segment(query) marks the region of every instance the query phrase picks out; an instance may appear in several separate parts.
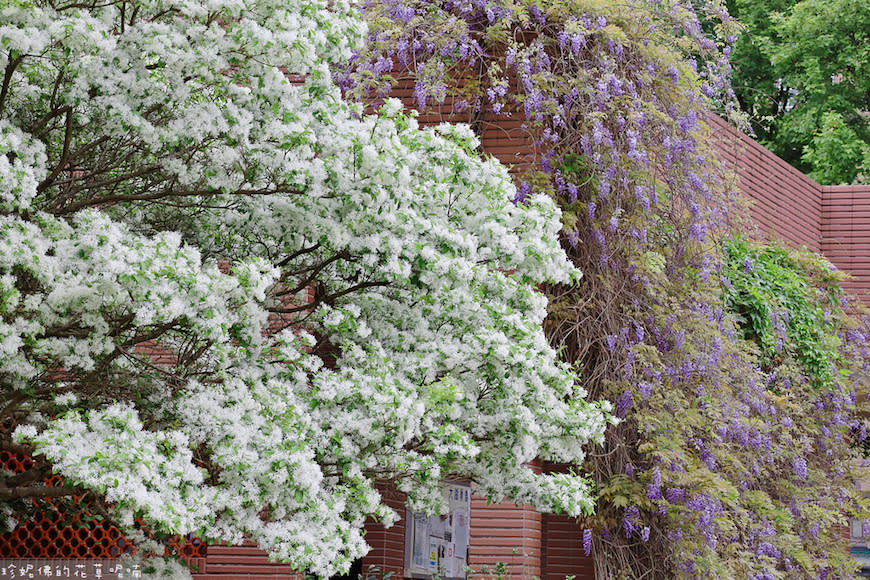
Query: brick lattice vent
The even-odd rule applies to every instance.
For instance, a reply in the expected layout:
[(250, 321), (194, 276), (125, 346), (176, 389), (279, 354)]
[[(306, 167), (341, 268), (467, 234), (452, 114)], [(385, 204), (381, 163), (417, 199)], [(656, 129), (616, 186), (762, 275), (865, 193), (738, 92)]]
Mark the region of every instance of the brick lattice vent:
[[(0, 535), (0, 557), (10, 559), (115, 559), (132, 552), (132, 545), (117, 527), (82, 510), (68, 510), (63, 507), (65, 502), (57, 500), (33, 500), (35, 511), (32, 518), (18, 526), (14, 531)], [(177, 554), (192, 563), (198, 559), (204, 559), (208, 553), (206, 544), (196, 539), (176, 538), (166, 542), (166, 554)], [(19, 456), (6, 451), (0, 451), (0, 467), (18, 474), (34, 467), (33, 458)], [(61, 478), (55, 474), (44, 482), (49, 486), (61, 486)], [(71, 503), (79, 503), (83, 498), (74, 496)]]

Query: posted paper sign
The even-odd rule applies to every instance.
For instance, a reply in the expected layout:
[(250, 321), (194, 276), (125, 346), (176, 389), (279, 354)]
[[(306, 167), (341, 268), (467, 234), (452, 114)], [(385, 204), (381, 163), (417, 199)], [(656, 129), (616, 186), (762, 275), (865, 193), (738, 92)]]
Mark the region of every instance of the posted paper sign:
[(406, 536), (406, 572), (410, 575), (416, 577), (438, 576), (442, 578), (464, 580), (466, 576), (465, 568), (468, 551), (471, 491), (469, 484), (452, 482), (444, 484), (444, 493), (448, 509), (448, 513), (437, 516), (427, 516), (421, 513), (408, 513), (409, 530)]

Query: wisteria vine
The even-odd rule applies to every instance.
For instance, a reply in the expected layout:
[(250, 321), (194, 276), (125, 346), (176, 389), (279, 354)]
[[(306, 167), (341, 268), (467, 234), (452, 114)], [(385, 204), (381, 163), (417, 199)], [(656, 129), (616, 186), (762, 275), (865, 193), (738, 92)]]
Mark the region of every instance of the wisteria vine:
[[(630, 0), (620, 3), (554, 0), (370, 0), (365, 10), (370, 26), (369, 46), (356, 57), (353, 68), (336, 74), (345, 91), (370, 100), (404, 88), (420, 111), (439, 111), (450, 120), (467, 122), (482, 136), (486, 127), (519, 118), (534, 147), (517, 169), (518, 203), (533, 192), (547, 192), (563, 210), (562, 245), (585, 275), (581, 286), (548, 286), (552, 298), (547, 330), (554, 345), (580, 370), (590, 398), (613, 400), (622, 423), (611, 430), (604, 446), (590, 449), (586, 468), (599, 486), (597, 514), (585, 520), (581, 544), (595, 559), (597, 577), (849, 578), (854, 567), (841, 543), (838, 528), (845, 516), (864, 517), (865, 509), (852, 481), (853, 438), (864, 429), (855, 419), (855, 371), (866, 365), (865, 330), (853, 308), (840, 304), (837, 275), (824, 260), (733, 240), (732, 231), (745, 225), (733, 182), (706, 143), (705, 117), (713, 108), (739, 122), (730, 87), (728, 58), (738, 27), (720, 1)], [(754, 283), (770, 289), (751, 316), (745, 297)], [(818, 322), (811, 352), (802, 327), (809, 319)]]

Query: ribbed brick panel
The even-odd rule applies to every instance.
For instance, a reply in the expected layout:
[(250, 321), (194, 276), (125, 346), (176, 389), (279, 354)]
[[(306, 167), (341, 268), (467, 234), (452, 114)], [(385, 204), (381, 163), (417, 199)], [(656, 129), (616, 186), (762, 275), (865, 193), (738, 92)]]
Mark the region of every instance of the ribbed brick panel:
[(194, 580), (301, 580), (302, 576), (295, 572), (289, 565), (270, 562), (265, 552), (252, 545), (238, 546), (229, 546), (211, 545), (208, 549), (208, 553), (198, 573), (193, 574)]
[(515, 579), (525, 579), (542, 576), (541, 560), (542, 542), (542, 515), (529, 505), (519, 506), (509, 503), (488, 505), (484, 499), (474, 496), (472, 500), (470, 522), (470, 540), (468, 565), (478, 573), (485, 566), (492, 570), (501, 562), (508, 565), (508, 574)]
[(362, 572), (366, 574), (372, 565), (383, 573), (391, 572), (399, 578), (403, 576), (404, 566), (405, 540), (405, 498), (403, 494), (385, 487), (378, 487), (381, 493), (385, 503), (399, 514), (401, 519), (390, 528), (385, 528), (382, 524), (375, 522), (366, 523), (366, 534), (365, 538), (372, 550), (362, 559)]
[(860, 186), (823, 186), (822, 252), (840, 269), (850, 274), (853, 278), (842, 285), (848, 292), (859, 296), (866, 302), (870, 302), (870, 248), (870, 184)]
[(592, 558), (585, 555), (582, 546), (582, 529), (575, 519), (563, 515), (543, 514), (542, 580), (564, 580), (566, 576), (573, 576), (578, 580), (595, 580), (594, 565)]
[[(448, 100), (444, 104), (432, 107), (428, 106), (418, 119), (423, 126), (430, 126), (442, 123), (465, 123), (478, 122), (480, 127), (481, 148), (484, 152), (495, 157), (510, 168), (511, 173), (517, 174), (532, 167), (536, 156), (536, 151), (533, 141), (523, 126), (526, 122), (524, 114), (520, 111), (511, 111), (506, 108), (498, 115), (490, 111), (483, 113), (475, 122), (475, 116), (469, 111), (456, 111), (456, 103), (452, 100)], [(392, 97), (400, 99), (407, 109), (417, 109), (417, 102), (414, 96), (413, 78), (403, 78), (395, 86), (391, 93)]]
[(820, 253), (822, 233), (822, 193), (821, 186), (718, 117), (711, 115), (706, 120), (711, 130), (712, 143), (727, 166), (737, 174), (739, 192), (752, 201), (751, 214), (760, 235), (765, 238), (777, 237), (796, 247), (806, 246), (810, 250)]
[(513, 174), (518, 174), (533, 168), (536, 157), (536, 149), (533, 141), (523, 126), (525, 122), (524, 116), (520, 113), (515, 112), (509, 116), (488, 113), (484, 115), (482, 127), (482, 147), (485, 152), (495, 157), (502, 163), (508, 166)]

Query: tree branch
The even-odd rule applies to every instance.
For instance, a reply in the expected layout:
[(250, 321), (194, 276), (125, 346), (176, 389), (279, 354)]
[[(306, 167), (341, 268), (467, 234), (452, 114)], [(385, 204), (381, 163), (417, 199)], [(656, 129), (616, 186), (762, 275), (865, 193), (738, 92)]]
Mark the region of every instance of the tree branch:
[(389, 286), (389, 282), (377, 282), (373, 281), (360, 283), (338, 292), (317, 298), (311, 303), (306, 305), (292, 308), (285, 308), (275, 307), (267, 309), (271, 312), (279, 314), (286, 314), (306, 311), (315, 309), (320, 303), (331, 303), (335, 300), (348, 294), (367, 288)]
[(306, 247), (308, 248), (303, 248), (286, 257), (281, 261), (277, 263), (277, 266), (282, 268), (289, 264), (293, 260), (305, 254), (315, 251), (321, 247), (321, 243), (317, 243), (312, 246)]
[(67, 108), (65, 112), (66, 116), (64, 138), (63, 148), (61, 157), (53, 171), (48, 177), (38, 184), (37, 189), (37, 193), (41, 193), (50, 186), (61, 172), (68, 166), (69, 156), (69, 151), (72, 135), (72, 127), (73, 123), (72, 108)]
[(296, 287), (283, 290), (277, 293), (276, 296), (284, 296), (294, 294), (300, 291), (310, 285), (321, 271), (329, 265), (343, 259), (349, 259), (350, 255), (347, 251), (341, 251), (330, 258), (316, 265), (309, 268), (305, 268), (287, 273), (289, 275), (296, 275), (310, 270), (310, 274), (305, 279), (298, 283)]
[(42, 129), (53, 119), (64, 114), (68, 114), (72, 111), (72, 107), (69, 104), (61, 107), (53, 109), (47, 113), (33, 125), (31, 132), (36, 136), (41, 137), (43, 136)]
[[(156, 192), (137, 194), (116, 194), (82, 200), (59, 207), (51, 212), (57, 215), (64, 215), (73, 213), (89, 207), (110, 205), (121, 202), (142, 201), (152, 201), (167, 198), (200, 197), (206, 197), (218, 195), (224, 192), (210, 188), (174, 191), (161, 190)], [(229, 193), (235, 195), (246, 196), (269, 195), (281, 193), (301, 193), (295, 187), (278, 187), (274, 189), (247, 190), (241, 189)], [(88, 186), (87, 189), (93, 189), (152, 173), (160, 168), (156, 166), (151, 168), (145, 169)]]
[(7, 399), (8, 403), (0, 411), (0, 425), (10, 416), (11, 416), (18, 404), (27, 398), (27, 395), (21, 391), (15, 391), (13, 395)]
[(25, 58), (25, 55), (20, 55), (7, 63), (2, 84), (0, 88), (0, 118), (2, 118), (4, 112), (12, 75), (14, 74), (15, 70)]
[(50, 467), (43, 463), (41, 463), (36, 466), (27, 470), (10, 476), (4, 479), (0, 477), (0, 489), (5, 488), (13, 489), (14, 488), (23, 488), (34, 482), (45, 480), (51, 473)]
[(0, 498), (5, 499), (17, 499), (47, 497), (63, 497), (79, 495), (86, 493), (86, 489), (77, 487), (71, 488), (40, 485), (33, 486), (9, 488), (0, 486)]

